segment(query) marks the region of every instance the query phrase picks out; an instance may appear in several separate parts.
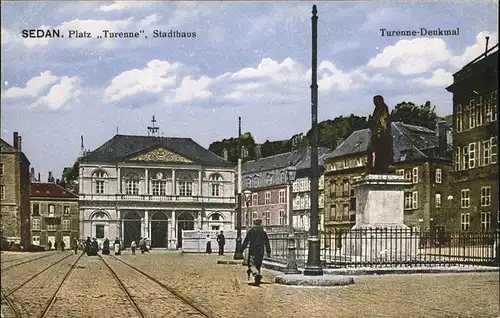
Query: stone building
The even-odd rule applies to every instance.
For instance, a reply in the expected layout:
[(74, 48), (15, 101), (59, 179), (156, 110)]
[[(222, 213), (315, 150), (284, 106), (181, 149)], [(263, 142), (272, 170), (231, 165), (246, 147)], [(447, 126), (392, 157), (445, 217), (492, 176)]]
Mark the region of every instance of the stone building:
[(499, 228), (500, 222), (498, 195), (498, 98), (498, 44), (453, 74), (454, 82), (446, 89), (453, 94), (454, 161), (453, 205), (456, 212), (452, 217), (455, 228), (465, 231), (479, 232)]
[[(394, 144), (394, 164), (396, 168), (396, 173), (405, 176), (406, 180), (412, 183), (411, 187), (405, 190), (405, 207), (404, 216), (406, 225), (419, 229), (427, 230), (446, 225), (446, 216), (450, 209), (449, 203), (451, 176), (451, 136), (447, 131), (446, 122), (439, 122), (436, 131), (421, 127), (395, 122), (391, 124)], [(325, 190), (324, 227), (326, 231), (333, 228), (350, 228), (355, 225), (356, 216), (355, 188), (351, 185), (360, 178), (362, 174), (367, 172), (367, 151), (370, 139), (370, 129), (363, 129), (353, 133), (331, 153), (324, 158), (325, 172)]]
[(36, 181), (31, 183), (31, 230), (32, 244), (46, 247), (50, 240), (53, 250), (55, 241), (59, 244), (63, 241), (67, 249), (71, 248), (74, 239), (79, 239), (79, 213), (78, 196), (63, 188), (55, 183), (51, 172), (49, 172), (48, 182), (42, 182)]
[[(247, 190), (251, 190), (251, 198), (249, 202), (249, 207), (247, 210), (245, 202), (242, 203), (242, 226), (251, 226), (254, 219), (259, 218), (263, 220), (263, 224), (266, 229), (270, 231), (285, 231), (288, 224), (289, 200), (288, 202), (290, 188), (288, 182), (287, 168), (291, 165), (297, 169), (296, 179), (292, 188), (296, 188), (296, 192), (292, 197), (295, 203), (293, 219), (295, 228), (300, 229), (308, 228), (309, 224), (310, 193), (309, 186), (309, 169), (306, 162), (309, 162), (310, 148), (303, 149), (262, 158), (245, 162), (242, 166), (243, 191)], [(328, 152), (328, 148), (319, 148), (319, 157)]]
[(95, 237), (101, 241), (106, 237), (113, 241), (117, 236), (127, 248), (132, 241), (144, 237), (150, 238), (152, 247), (173, 248), (182, 247), (182, 230), (227, 230), (234, 229), (235, 195), (234, 184), (234, 165), (226, 161), (198, 144), (190, 138), (178, 138), (147, 136), (115, 135), (114, 137), (95, 150), (88, 153), (80, 159), (79, 172), (80, 237)]
[(29, 246), (31, 241), (30, 236), (30, 163), (26, 155), (22, 152), (21, 137), (18, 132), (13, 132), (13, 147), (1, 138), (0, 141), (0, 198), (1, 224), (2, 236), (8, 241), (18, 243), (25, 247)]

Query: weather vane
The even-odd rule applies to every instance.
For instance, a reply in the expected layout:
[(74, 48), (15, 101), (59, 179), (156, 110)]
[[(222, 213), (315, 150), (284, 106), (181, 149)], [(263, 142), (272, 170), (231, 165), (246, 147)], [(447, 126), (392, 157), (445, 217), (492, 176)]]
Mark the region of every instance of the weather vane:
[(154, 115), (153, 116), (151, 122), (152, 122), (152, 126), (149, 126), (147, 127), (148, 131), (148, 136), (155, 136), (155, 134), (159, 134), (159, 127), (156, 127), (155, 124), (157, 122)]

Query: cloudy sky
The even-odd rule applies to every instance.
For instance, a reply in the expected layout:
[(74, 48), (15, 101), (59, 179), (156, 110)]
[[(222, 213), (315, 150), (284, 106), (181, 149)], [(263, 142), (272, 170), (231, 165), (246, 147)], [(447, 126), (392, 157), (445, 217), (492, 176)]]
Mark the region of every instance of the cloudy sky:
[[(213, 141), (237, 135), (237, 117), (242, 117), (244, 131), (251, 131), (258, 141), (289, 138), (294, 133), (307, 131), (310, 126), (311, 3), (303, 2), (240, 2), (143, 2), (8, 2), (2, 1), (1, 32), (1, 107), (1, 137), (12, 145), (12, 132), (17, 131), (23, 136), (23, 149), (36, 169), (45, 177), (49, 169), (59, 176), (64, 166), (70, 166), (80, 153), (80, 135), (84, 136), (85, 148), (95, 149), (116, 134), (117, 126), (120, 134), (146, 134), (152, 115), (156, 116), (162, 135), (190, 137), (206, 147)], [(318, 9), (319, 120), (350, 114), (367, 115), (372, 111), (372, 95), (382, 94), (390, 107), (404, 100), (421, 104), (430, 99), (441, 115), (452, 113), (451, 96), (444, 88), (452, 82), (452, 74), (485, 50), (485, 35), (490, 35), (490, 46), (498, 43), (498, 2), (447, 3), (319, 2)], [(460, 28), (460, 36), (381, 37), (381, 27), (388, 30), (453, 29)], [(57, 39), (26, 39), (21, 37), (21, 29), (59, 28), (65, 37)], [(144, 31), (140, 39), (96, 39), (103, 31)], [(153, 38), (153, 30), (196, 32), (196, 38)], [(92, 38), (68, 39), (68, 30), (91, 32)]]

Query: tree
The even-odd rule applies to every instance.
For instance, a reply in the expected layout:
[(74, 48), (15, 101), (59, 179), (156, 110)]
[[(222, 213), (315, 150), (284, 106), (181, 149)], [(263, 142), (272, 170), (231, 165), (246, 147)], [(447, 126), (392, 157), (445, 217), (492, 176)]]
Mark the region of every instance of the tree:
[(431, 106), (430, 100), (423, 105), (418, 106), (411, 102), (407, 102), (403, 101), (395, 106), (395, 107), (391, 112), (391, 121), (395, 122), (398, 121), (408, 124), (412, 125), (421, 126), (434, 130), (438, 121), (442, 119), (436, 114), (435, 110), (435, 106)]
[[(228, 161), (235, 163), (237, 163), (238, 155), (237, 149), (238, 145), (238, 138), (233, 137), (228, 139), (224, 139), (221, 141), (216, 141), (210, 144), (209, 150), (222, 157), (223, 157), (224, 149), (227, 151), (228, 157)], [(242, 159), (245, 161), (252, 160), (255, 156), (255, 141), (251, 133), (248, 132), (241, 135), (241, 146), (245, 148), (248, 153), (248, 157)]]
[(79, 160), (76, 160), (72, 167), (65, 167), (63, 170), (62, 177), (59, 183), (59, 185), (69, 190), (74, 193), (78, 193), (78, 189), (79, 167)]

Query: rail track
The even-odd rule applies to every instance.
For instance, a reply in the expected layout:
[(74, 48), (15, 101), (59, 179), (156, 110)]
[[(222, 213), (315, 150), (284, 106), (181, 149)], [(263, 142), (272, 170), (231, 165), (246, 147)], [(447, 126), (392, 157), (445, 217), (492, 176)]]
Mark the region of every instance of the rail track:
[[(212, 318), (216, 316), (208, 310), (199, 306), (193, 301), (170, 286), (168, 286), (140, 269), (120, 259), (110, 255), (109, 258), (114, 260), (135, 272), (140, 274), (148, 279), (148, 281), (153, 282), (160, 287), (162, 292), (167, 291), (169, 295), (173, 295), (175, 299), (169, 298), (170, 301), (174, 300), (179, 302), (189, 308), (190, 312), (185, 315)], [(123, 280), (119, 277), (117, 273), (101, 255), (99, 256), (121, 288), (126, 295), (127, 298), (139, 316), (143, 318), (148, 316), (145, 310), (141, 309), (141, 305), (136, 300), (134, 296), (130, 292)], [(134, 277), (136, 282), (142, 279), (134, 276), (127, 276), (130, 277)], [(164, 303), (161, 296), (156, 297), (156, 299)], [(179, 316), (178, 312), (175, 316)], [(149, 304), (147, 305), (153, 307)]]
[[(4, 312), (4, 306), (2, 302), (1, 314), (1, 317), (4, 318), (8, 318), (12, 317), (16, 318), (20, 318), (21, 316), (19, 312), (10, 299), (11, 298), (4, 297), (4, 294), (2, 290), (1, 295), (1, 296), (4, 300), (3, 302), (6, 304), (9, 309), (8, 310), (10, 311), (8, 315), (5, 315)], [(12, 315), (12, 316), (10, 315), (11, 313)]]
[[(57, 253), (51, 253), (47, 255), (43, 255), (39, 257), (34, 258), (26, 257), (19, 259), (8, 260), (1, 263), (2, 266), (1, 271), (1, 272), (5, 273), (4, 272), (12, 268), (25, 264), (33, 262), (40, 259), (46, 258), (52, 256), (57, 255)], [(14, 262), (15, 261), (20, 261), (22, 262), (11, 265), (7, 267), (3, 267), (3, 264), (8, 263)]]

